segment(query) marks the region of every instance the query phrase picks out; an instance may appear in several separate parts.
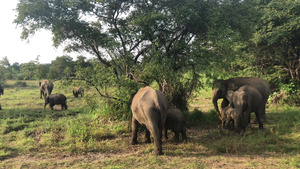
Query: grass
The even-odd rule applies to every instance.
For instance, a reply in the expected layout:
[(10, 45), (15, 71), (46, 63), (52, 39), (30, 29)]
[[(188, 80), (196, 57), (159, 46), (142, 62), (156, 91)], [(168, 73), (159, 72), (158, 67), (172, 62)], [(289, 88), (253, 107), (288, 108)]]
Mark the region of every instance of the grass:
[[(88, 90), (84, 98), (73, 98), (72, 93), (72, 86), (64, 86), (55, 81), (54, 93), (62, 93), (67, 96), (69, 109), (61, 112), (59, 105), (52, 112), (48, 106), (44, 111), (43, 107), (44, 103), (43, 99), (39, 99), (39, 89), (37, 81), (26, 81), (26, 87), (17, 87), (14, 81), (9, 81), (5, 87), (5, 95), (1, 96), (1, 103), (3, 110), (0, 111), (0, 168), (176, 168), (300, 168), (300, 108), (287, 106), (277, 107), (267, 107), (267, 114), (268, 120), (263, 131), (259, 130), (257, 124), (252, 124), (246, 131), (245, 135), (237, 135), (232, 131), (223, 130), (213, 109), (211, 101), (211, 90), (200, 91), (192, 102), (190, 112), (185, 112), (190, 128), (187, 133), (189, 139), (188, 143), (175, 144), (172, 140), (163, 140), (163, 147), (164, 155), (158, 157), (151, 155), (154, 145), (144, 143), (144, 132), (139, 132), (139, 145), (130, 145), (131, 130), (130, 120), (116, 120), (108, 110), (102, 103), (101, 98), (95, 97), (92, 89)], [(172, 138), (172, 132), (169, 137)]]

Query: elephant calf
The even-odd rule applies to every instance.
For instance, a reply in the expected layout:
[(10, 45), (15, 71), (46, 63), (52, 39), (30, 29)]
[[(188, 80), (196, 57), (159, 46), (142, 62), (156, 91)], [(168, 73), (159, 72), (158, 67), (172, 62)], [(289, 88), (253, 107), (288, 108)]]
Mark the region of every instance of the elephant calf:
[(167, 116), (164, 128), (164, 133), (165, 139), (168, 139), (167, 132), (167, 130), (172, 130), (175, 134), (175, 140), (178, 144), (179, 138), (179, 133), (181, 133), (183, 141), (185, 142), (187, 141), (186, 130), (186, 122), (185, 118), (183, 114), (179, 109), (175, 108), (171, 107), (173, 108), (169, 108), (167, 112)]
[(45, 101), (44, 110), (47, 104), (51, 104), (50, 105), (51, 110), (53, 110), (53, 106), (56, 105), (61, 105), (61, 109), (63, 110), (64, 109), (66, 110), (68, 106), (67, 105), (66, 103), (67, 99), (65, 95), (61, 94), (53, 94), (49, 96), (48, 95), (45, 99)]
[(226, 129), (228, 128), (231, 122), (233, 122), (236, 117), (236, 114), (235, 109), (230, 106), (226, 106), (228, 107), (223, 108), (220, 114), (220, 118), (222, 122), (222, 127)]
[(78, 97), (78, 95), (82, 95), (80, 96), (83, 97), (84, 91), (85, 90), (81, 87), (74, 87), (73, 89), (73, 93), (74, 97)]

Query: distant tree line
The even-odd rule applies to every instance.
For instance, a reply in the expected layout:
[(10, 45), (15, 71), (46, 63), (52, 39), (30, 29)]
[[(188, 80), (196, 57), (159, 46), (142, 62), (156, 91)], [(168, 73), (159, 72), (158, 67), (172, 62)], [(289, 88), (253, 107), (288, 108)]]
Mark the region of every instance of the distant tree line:
[(39, 62), (39, 57), (34, 61), (30, 61), (26, 63), (21, 63), (16, 62), (11, 65), (7, 57), (3, 57), (0, 61), (0, 71), (2, 75), (1, 77), (1, 81), (3, 84), (6, 79), (18, 80), (36, 80), (47, 79), (56, 80), (69, 79), (76, 76), (76, 68), (83, 68), (92, 66), (92, 60), (88, 60), (83, 56), (77, 56), (77, 60), (73, 61), (73, 58), (69, 56), (60, 56), (48, 64), (43, 64)]

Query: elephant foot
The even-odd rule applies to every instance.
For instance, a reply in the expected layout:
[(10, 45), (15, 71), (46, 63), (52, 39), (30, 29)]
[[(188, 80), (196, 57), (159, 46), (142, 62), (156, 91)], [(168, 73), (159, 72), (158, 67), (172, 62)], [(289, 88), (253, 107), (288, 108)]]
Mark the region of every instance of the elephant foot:
[[(252, 122), (250, 123), (254, 124), (258, 124), (258, 121), (256, 117), (250, 121)], [(261, 118), (261, 122), (266, 122), (267, 121), (266, 118)]]
[(135, 140), (132, 140), (131, 143), (131, 145), (135, 145), (139, 143)]
[(157, 156), (165, 154), (161, 151), (163, 150), (154, 150), (152, 154)]
[(151, 140), (146, 139), (145, 142), (146, 143), (151, 143)]

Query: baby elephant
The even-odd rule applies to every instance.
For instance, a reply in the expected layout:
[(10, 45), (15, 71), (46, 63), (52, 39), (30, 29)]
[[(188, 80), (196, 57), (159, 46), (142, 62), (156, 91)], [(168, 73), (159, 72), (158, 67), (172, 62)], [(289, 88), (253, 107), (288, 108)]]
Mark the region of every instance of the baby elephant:
[(53, 110), (53, 106), (56, 105), (61, 105), (62, 110), (64, 109), (66, 110), (68, 106), (67, 105), (66, 103), (67, 99), (65, 95), (61, 94), (51, 94), (51, 95), (46, 97), (45, 99), (45, 103), (44, 108), (44, 110), (46, 106), (49, 102), (51, 110)]
[(179, 133), (181, 133), (183, 141), (185, 142), (187, 141), (186, 130), (186, 123), (185, 118), (183, 114), (179, 109), (172, 107), (170, 108), (169, 108), (167, 112), (167, 116), (164, 128), (164, 133), (165, 139), (168, 139), (167, 132), (167, 130), (172, 130), (175, 134), (175, 140), (178, 144), (179, 138)]
[(80, 96), (83, 97), (84, 91), (85, 90), (81, 87), (74, 87), (73, 89), (73, 93), (74, 97), (78, 97), (78, 95), (82, 95)]
[(220, 118), (222, 122), (222, 127), (226, 129), (229, 127), (230, 123), (234, 121), (236, 114), (235, 109), (230, 106), (228, 106), (223, 109), (222, 110), (220, 116)]

